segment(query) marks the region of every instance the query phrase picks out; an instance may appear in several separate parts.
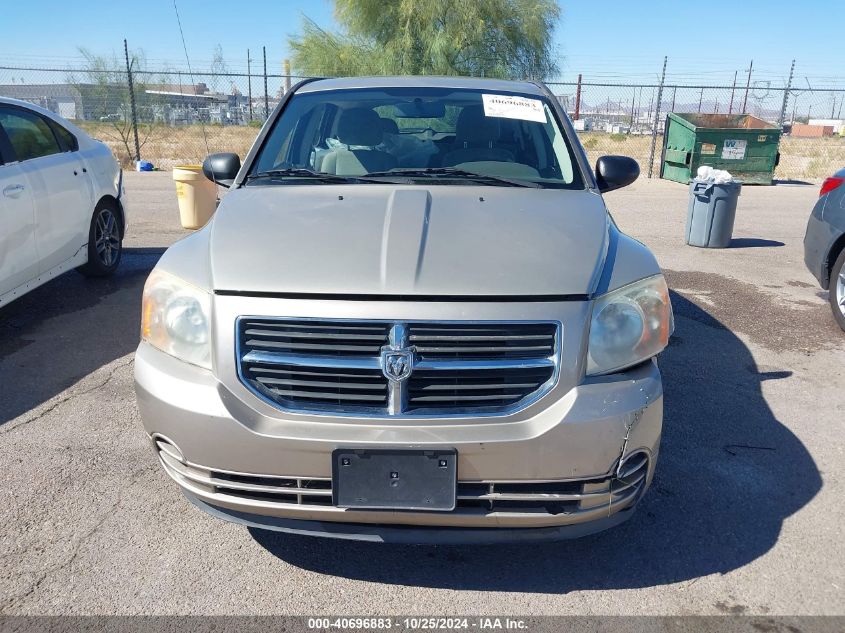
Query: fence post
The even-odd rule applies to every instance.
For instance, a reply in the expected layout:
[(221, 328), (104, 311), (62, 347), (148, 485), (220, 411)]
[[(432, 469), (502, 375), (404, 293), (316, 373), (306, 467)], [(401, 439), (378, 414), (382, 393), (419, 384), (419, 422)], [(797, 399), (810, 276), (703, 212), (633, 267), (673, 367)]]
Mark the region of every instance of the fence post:
[(581, 88), (582, 76), (579, 72), (578, 76), (576, 90), (575, 108), (574, 113), (574, 120), (578, 120), (580, 115), (581, 93)]
[(787, 105), (788, 107), (788, 98), (791, 87), (791, 82), (792, 82), (795, 64), (795, 60), (793, 59), (786, 87), (785, 86), (784, 94), (781, 111), (779, 119), (779, 126), (783, 126), (785, 120)]
[(286, 95), (290, 91), (291, 87), (291, 67), (289, 59), (284, 59), (284, 73), (285, 77), (284, 82), (284, 90)]
[(266, 46), (262, 46), (263, 54), (264, 91), (265, 111), (265, 122), (269, 117), (269, 102), (267, 82), (267, 71), (266, 50)]
[(660, 83), (659, 85), (654, 115), (654, 121), (649, 158), (649, 164), (648, 179), (652, 178), (653, 170), (653, 162), (656, 144), (657, 131), (659, 123), (660, 109), (668, 57), (665, 55)]
[(251, 63), (250, 52), (248, 48), (247, 54), (248, 95), (249, 103), (248, 101), (249, 121), (252, 122), (253, 120), (253, 102), (252, 98), (251, 75)]
[(136, 155), (136, 161), (140, 161), (140, 148), (137, 124), (137, 116), (133, 82), (131, 69), (128, 52), (128, 47), (127, 40), (124, 38), (124, 48), (130, 97), (132, 125), (133, 129)]

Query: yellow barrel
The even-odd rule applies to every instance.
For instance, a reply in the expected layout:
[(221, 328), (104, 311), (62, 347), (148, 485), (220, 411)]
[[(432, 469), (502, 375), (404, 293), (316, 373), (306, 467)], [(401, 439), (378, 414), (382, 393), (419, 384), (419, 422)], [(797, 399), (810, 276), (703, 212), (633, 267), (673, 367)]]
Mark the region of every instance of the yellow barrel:
[(181, 223), (185, 229), (199, 229), (207, 223), (216, 209), (217, 199), (217, 188), (215, 184), (206, 178), (202, 171), (202, 165), (178, 165), (174, 167), (172, 176), (175, 183)]

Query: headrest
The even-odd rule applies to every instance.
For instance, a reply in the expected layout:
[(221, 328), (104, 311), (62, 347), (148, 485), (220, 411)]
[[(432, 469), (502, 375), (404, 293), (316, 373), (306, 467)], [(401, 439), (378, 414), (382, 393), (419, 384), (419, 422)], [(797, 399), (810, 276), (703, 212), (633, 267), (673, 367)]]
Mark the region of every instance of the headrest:
[(388, 134), (399, 134), (399, 129), (397, 124), (394, 119), (385, 118), (380, 119), (383, 133)]
[(337, 128), (337, 137), (343, 143), (349, 145), (374, 146), (382, 142), (382, 126), (380, 118), (376, 112), (367, 108), (354, 108), (341, 112)]
[(498, 128), (497, 119), (485, 116), (482, 105), (464, 106), (459, 115), (456, 124), (456, 140), (462, 142), (475, 145), (488, 145), (494, 141), (498, 135)]

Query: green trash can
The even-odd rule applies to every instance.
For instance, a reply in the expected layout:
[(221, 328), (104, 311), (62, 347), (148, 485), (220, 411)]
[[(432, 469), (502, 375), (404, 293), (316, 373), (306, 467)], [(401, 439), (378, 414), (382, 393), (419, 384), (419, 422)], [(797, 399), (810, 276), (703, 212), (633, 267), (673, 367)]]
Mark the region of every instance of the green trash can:
[(748, 114), (733, 115), (692, 113), (686, 114), (671, 113), (667, 115), (660, 177), (686, 184), (693, 178), (699, 167), (704, 165), (730, 172), (732, 176), (746, 184), (772, 184), (774, 171), (779, 159), (778, 147), (781, 135), (781, 128)]

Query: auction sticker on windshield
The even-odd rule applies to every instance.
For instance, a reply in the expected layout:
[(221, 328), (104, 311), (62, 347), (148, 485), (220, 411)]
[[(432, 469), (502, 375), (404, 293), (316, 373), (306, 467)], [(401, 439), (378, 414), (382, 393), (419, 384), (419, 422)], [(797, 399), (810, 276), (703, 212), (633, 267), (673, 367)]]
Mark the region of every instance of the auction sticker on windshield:
[(488, 94), (482, 94), (483, 103), (485, 116), (516, 119), (546, 123), (547, 121), (543, 105), (540, 100), (516, 96)]

